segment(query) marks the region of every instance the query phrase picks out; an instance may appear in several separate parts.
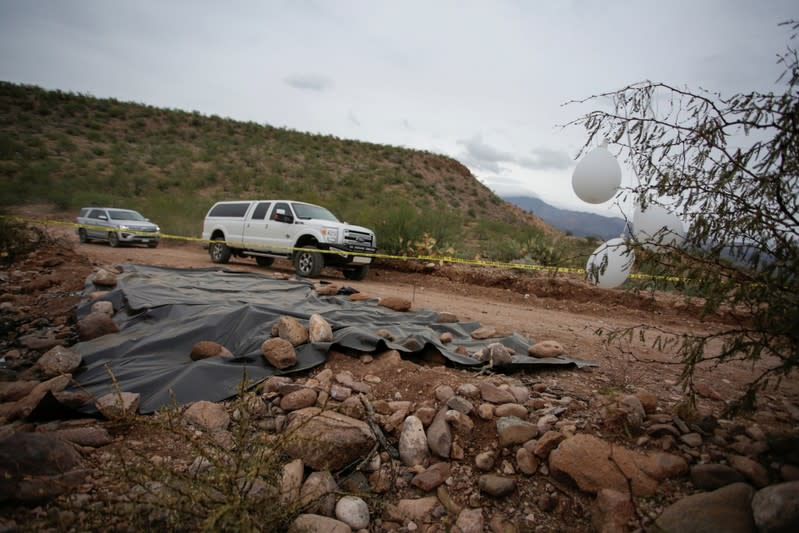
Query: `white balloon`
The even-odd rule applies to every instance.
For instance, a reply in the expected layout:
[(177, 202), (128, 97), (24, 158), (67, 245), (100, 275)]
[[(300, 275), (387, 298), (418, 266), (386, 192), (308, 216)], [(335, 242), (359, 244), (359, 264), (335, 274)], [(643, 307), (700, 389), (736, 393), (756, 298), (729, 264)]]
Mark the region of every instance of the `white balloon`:
[(585, 155), (575, 168), (572, 178), (573, 190), (580, 199), (588, 203), (597, 204), (603, 203), (611, 199), (616, 193), (621, 183), (621, 169), (615, 157), (603, 146), (598, 146)]
[(645, 210), (639, 205), (633, 215), (633, 234), (636, 240), (643, 244), (645, 248), (653, 251), (662, 250), (662, 246), (680, 247), (684, 242), (686, 231), (683, 223), (675, 214), (658, 205), (648, 205)]
[(623, 284), (629, 275), (634, 262), (634, 254), (627, 246), (622, 238), (615, 238), (607, 241), (599, 246), (589, 257), (586, 267), (587, 275), (589, 282), (601, 288), (615, 288)]

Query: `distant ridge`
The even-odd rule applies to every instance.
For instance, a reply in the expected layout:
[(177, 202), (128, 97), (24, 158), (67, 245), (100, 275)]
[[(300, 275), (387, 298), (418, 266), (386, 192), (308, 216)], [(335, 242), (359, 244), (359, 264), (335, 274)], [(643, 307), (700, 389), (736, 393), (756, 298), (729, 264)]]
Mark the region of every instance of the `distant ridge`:
[(532, 213), (550, 225), (566, 233), (582, 237), (596, 237), (605, 240), (619, 236), (624, 231), (625, 221), (620, 217), (607, 217), (595, 214), (578, 211), (561, 209), (550, 205), (538, 198), (526, 196), (504, 196), (504, 200), (517, 206), (524, 210)]

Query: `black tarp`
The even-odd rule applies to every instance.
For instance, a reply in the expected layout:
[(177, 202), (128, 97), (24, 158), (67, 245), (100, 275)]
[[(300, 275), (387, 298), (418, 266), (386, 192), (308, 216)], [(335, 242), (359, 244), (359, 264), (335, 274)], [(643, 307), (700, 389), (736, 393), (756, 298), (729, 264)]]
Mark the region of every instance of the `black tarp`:
[[(528, 340), (519, 335), (480, 341), (472, 339), (470, 333), (481, 325), (476, 322), (436, 324), (437, 312), (428, 310), (397, 312), (378, 305), (376, 299), (352, 303), (347, 296), (319, 296), (310, 282), (303, 280), (280, 280), (254, 273), (212, 269), (175, 269), (125, 264), (116, 287), (101, 299), (113, 302), (119, 332), (77, 344), (74, 348), (82, 355), (83, 364), (75, 376), (78, 387), (97, 398), (118, 389), (141, 394), (140, 411), (147, 414), (174, 402), (181, 404), (200, 400), (219, 401), (235, 395), (245, 373), (250, 382), (260, 381), (269, 376), (300, 372), (324, 363), (328, 351), (333, 348), (371, 352), (395, 348), (407, 357), (433, 347), (454, 365), (479, 366), (485, 364), (453, 352), (460, 345), (473, 352), (491, 342), (499, 342), (521, 354), (527, 354)], [(312, 313), (318, 313), (330, 323), (334, 332), (334, 343), (304, 344), (297, 348), (297, 365), (283, 372), (266, 363), (261, 352), (261, 343), (271, 337), (271, 326), (283, 315), (293, 316), (305, 324)], [(502, 371), (559, 366), (584, 366), (592, 363), (564, 357), (540, 359), (515, 354), (512, 364), (502, 367)], [(214, 341), (227, 347), (236, 357), (191, 361), (190, 354), (193, 345), (202, 340)], [(93, 303), (85, 299), (78, 308), (78, 319), (88, 314)], [(439, 342), (440, 333), (451, 332), (455, 341), (446, 345)], [(395, 336), (393, 343), (375, 334), (381, 328)], [(88, 279), (85, 294), (98, 290)], [(87, 404), (87, 412), (95, 408)]]

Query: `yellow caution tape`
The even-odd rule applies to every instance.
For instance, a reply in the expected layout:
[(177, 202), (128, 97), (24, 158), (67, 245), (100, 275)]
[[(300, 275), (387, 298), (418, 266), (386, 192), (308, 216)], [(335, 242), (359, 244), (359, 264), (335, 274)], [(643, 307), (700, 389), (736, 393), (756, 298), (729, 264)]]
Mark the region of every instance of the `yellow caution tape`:
[[(586, 274), (585, 269), (569, 267), (536, 265), (474, 259), (467, 259), (449, 256), (435, 256), (421, 255), (413, 256), (376, 253), (348, 252), (344, 253), (338, 250), (327, 250), (317, 249), (316, 251), (324, 254), (345, 255), (404, 261), (423, 261), (458, 264), (532, 271), (543, 271), (556, 273)], [(57, 225), (78, 228), (108, 231), (108, 226), (102, 226), (53, 220), (42, 220), (18, 216), (0, 215), (0, 217), (28, 223), (47, 225)], [(210, 244), (215, 241), (200, 238), (162, 233), (157, 233), (134, 230), (124, 230), (122, 233), (164, 239)], [(629, 278), (640, 279), (670, 281), (674, 282), (683, 281), (683, 278), (671, 276), (659, 276), (640, 274), (630, 274)], [(278, 250), (293, 251), (305, 250), (304, 248), (289, 246), (270, 247), (270, 251)]]

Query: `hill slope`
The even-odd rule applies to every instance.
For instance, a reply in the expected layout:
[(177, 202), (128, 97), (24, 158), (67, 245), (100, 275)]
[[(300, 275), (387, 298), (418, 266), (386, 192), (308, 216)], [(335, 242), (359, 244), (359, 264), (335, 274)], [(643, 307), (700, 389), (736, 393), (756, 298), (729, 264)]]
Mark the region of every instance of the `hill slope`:
[(550, 205), (538, 198), (526, 196), (506, 196), (502, 199), (534, 214), (548, 224), (566, 233), (582, 237), (595, 237), (605, 240), (617, 237), (624, 232), (625, 222), (622, 218), (601, 216), (596, 214), (558, 208)]
[(455, 159), (427, 152), (349, 140), (186, 112), (0, 82), (0, 203), (8, 205), (50, 200), (63, 208), (76, 209), (84, 205), (108, 204), (136, 208), (157, 222), (168, 232), (198, 236), (206, 210), (216, 201), (224, 199), (284, 197), (323, 204), (345, 220), (376, 229), (382, 250), (390, 252), (413, 250), (430, 253), (454, 247), (460, 257), (479, 255), (507, 261), (524, 255), (531, 242), (549, 244), (560, 234), (536, 217), (502, 201)]

